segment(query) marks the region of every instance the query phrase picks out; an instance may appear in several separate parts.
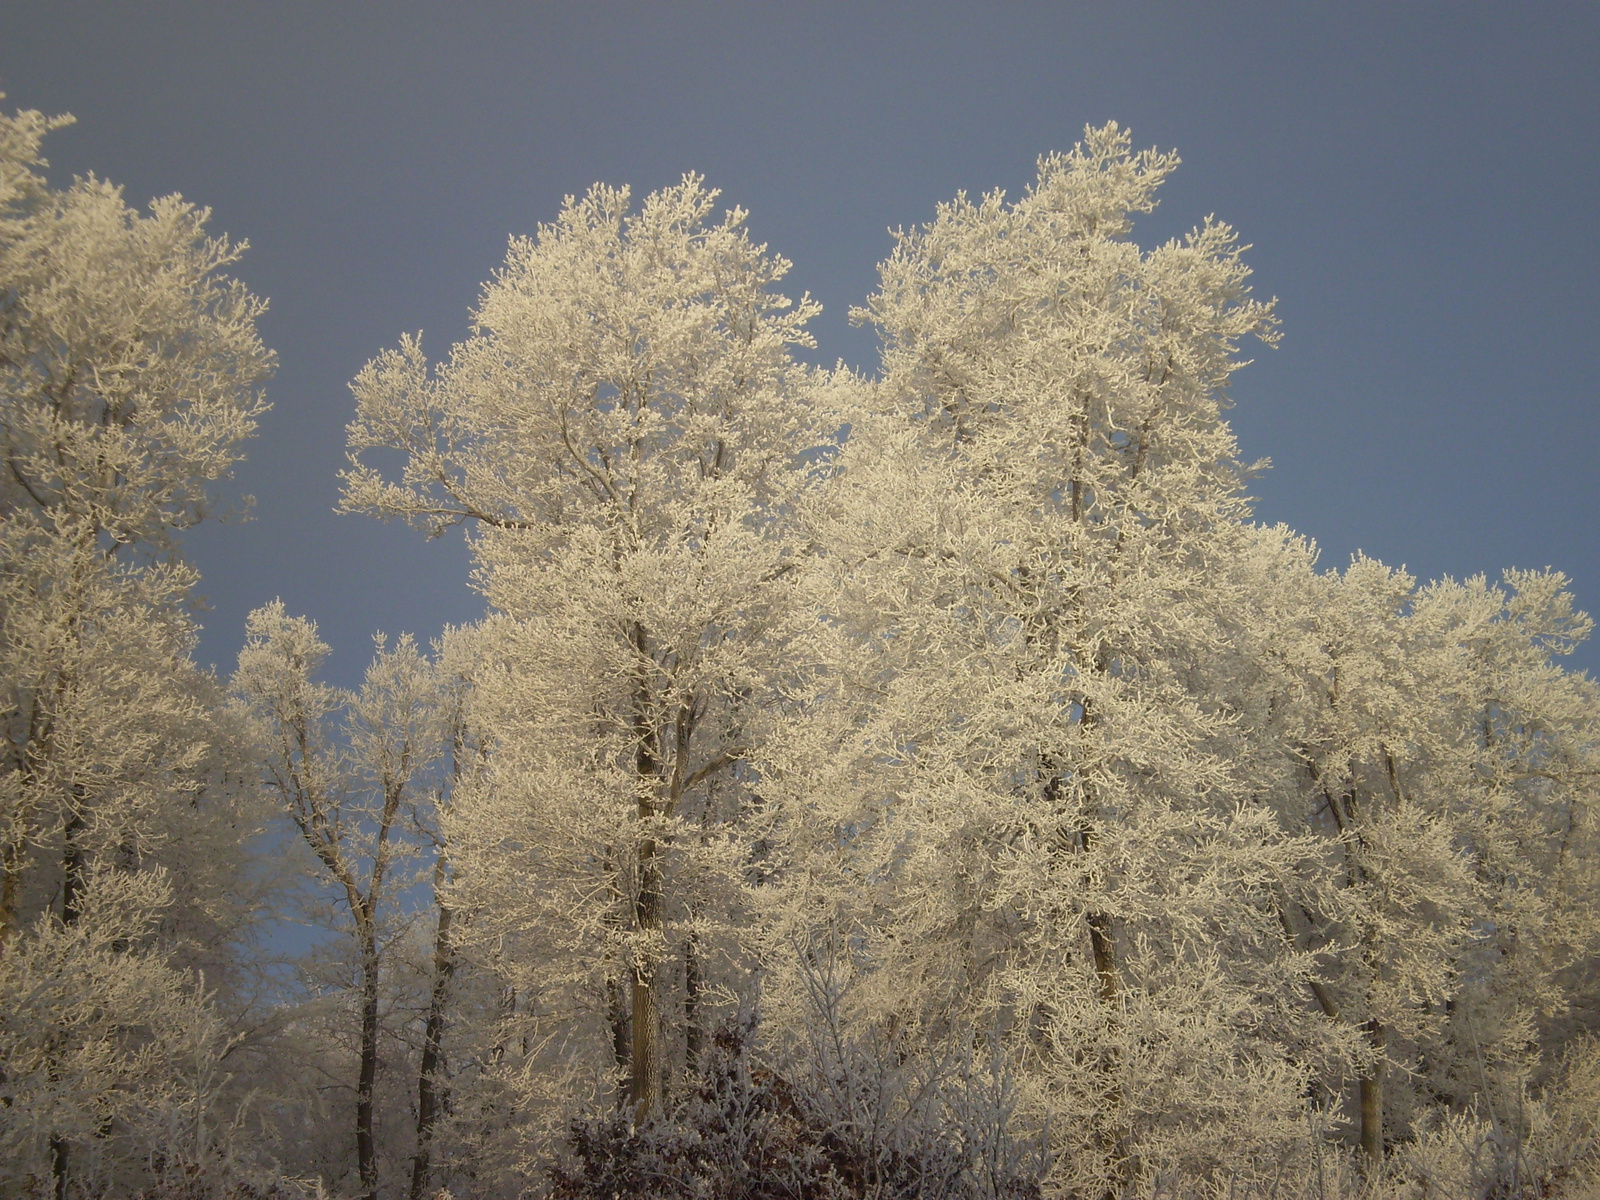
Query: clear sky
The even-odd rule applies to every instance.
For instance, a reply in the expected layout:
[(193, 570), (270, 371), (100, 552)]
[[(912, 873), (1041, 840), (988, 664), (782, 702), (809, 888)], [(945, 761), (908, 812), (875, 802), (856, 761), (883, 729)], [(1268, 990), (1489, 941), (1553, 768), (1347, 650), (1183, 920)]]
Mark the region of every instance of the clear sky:
[(1279, 296), (1285, 340), (1237, 378), (1234, 423), (1247, 457), (1271, 456), (1256, 511), (1315, 538), (1333, 567), (1359, 549), (1428, 578), (1552, 565), (1572, 575), (1583, 606), (1600, 607), (1600, 4), (1230, 3), (281, 3), (274, 0), (96, 4), (0, 0), (0, 82), (9, 106), (73, 112), (80, 122), (48, 144), (55, 179), (92, 170), (123, 184), (134, 203), (174, 191), (214, 209), (214, 227), (253, 244), (238, 274), (273, 304), (262, 333), (281, 358), (269, 413), (237, 481), (257, 501), (252, 522), (197, 531), (189, 544), (211, 602), (201, 657), (230, 670), (248, 610), (275, 597), (322, 624), (338, 682), (358, 679), (374, 629), (431, 636), (480, 612), (460, 534), (429, 544), (410, 529), (334, 513), (352, 375), (378, 350), (419, 328), (435, 357), (465, 332), (470, 308), (513, 233), (528, 233), (596, 179), (649, 191), (695, 169), (750, 213), (753, 233), (796, 263), (789, 287), (822, 300), (818, 360), (873, 367), (876, 347), (845, 315), (871, 288), (893, 226), (920, 223), (957, 190), (1022, 189), (1040, 152), (1069, 147), (1087, 123), (1122, 122), (1139, 145), (1178, 149), (1186, 162), (1134, 234), (1146, 244), (1185, 231), (1213, 211), (1251, 241), (1258, 294)]

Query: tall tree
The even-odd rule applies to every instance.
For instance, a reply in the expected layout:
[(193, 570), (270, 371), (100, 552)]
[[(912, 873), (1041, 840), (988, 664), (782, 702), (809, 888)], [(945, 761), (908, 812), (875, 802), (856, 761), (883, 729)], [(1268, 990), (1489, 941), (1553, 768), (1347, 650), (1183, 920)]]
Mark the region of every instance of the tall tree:
[(491, 605), (472, 713), (490, 754), (482, 786), (464, 790), (447, 824), (478, 935), (503, 938), (530, 1019), (608, 1050), (580, 1067), (626, 1077), (626, 1098), (641, 1116), (659, 1105), (670, 1056), (689, 1054), (719, 959), (721, 992), (737, 983), (739, 897), (752, 870), (749, 836), (733, 833), (756, 809), (747, 762), (762, 735), (763, 702), (783, 664), (793, 543), (779, 535), (808, 470), (797, 454), (815, 443), (801, 395), (807, 376), (789, 357), (816, 305), (791, 303), (771, 289), (789, 265), (750, 241), (738, 209), (713, 219), (716, 194), (689, 176), (631, 209), (629, 193), (597, 186), (532, 238), (517, 238), (474, 315), (475, 333), (431, 370), (415, 338), (376, 358), (354, 383), (359, 413), (349, 432), (354, 453), (387, 447), (407, 455), (397, 482), (356, 459), (347, 475), (346, 507), (406, 518), (432, 532), (472, 520), (480, 583)]
[(1258, 1036), (1303, 966), (1275, 955), (1272, 910), (1258, 899), (1302, 851), (1248, 795), (1239, 727), (1203, 684), (1224, 646), (1227, 565), (1244, 549), (1244, 467), (1222, 413), (1241, 338), (1274, 339), (1272, 309), (1250, 298), (1236, 237), (1218, 222), (1146, 252), (1127, 236), (1176, 158), (1131, 151), (1127, 133), (1108, 125), (1069, 153), (1041, 159), (1037, 182), (1015, 203), (997, 193), (942, 205), (930, 226), (903, 234), (860, 318), (877, 326), (884, 341), (882, 381), (864, 395), (838, 479), (812, 511), (832, 611), (845, 636), (832, 674), (839, 735), (802, 783), (821, 812), (819, 858), (834, 865), (833, 903), (855, 911), (864, 967), (880, 978), (862, 997), (935, 1044), (976, 1022), (994, 1026), (1011, 1048), (1038, 1118), (1048, 1117), (1061, 1144), (1061, 1185), (1113, 1191), (1143, 1174), (1216, 1165), (1264, 1124), (1290, 1130), (1300, 1110), (1298, 1071)]
[[(238, 929), (217, 928), (250, 814), (242, 789), (229, 785), (230, 733), (217, 715), (213, 683), (193, 663), (192, 571), (181, 562), (173, 536), (208, 515), (214, 484), (228, 474), (264, 405), (260, 388), (273, 365), (255, 330), (262, 303), (224, 273), (244, 248), (205, 233), (206, 213), (173, 196), (155, 201), (143, 215), (126, 206), (119, 190), (91, 176), (56, 190), (43, 177), (42, 138), (62, 122), (28, 112), (0, 119), (0, 568), (0, 954), (37, 965), (58, 949), (66, 961), (99, 962), (106, 948), (137, 943), (124, 918), (94, 894), (130, 872), (161, 873), (146, 890), (172, 902), (135, 904), (192, 942), (221, 942)], [(148, 983), (147, 1009), (137, 985), (102, 993), (96, 1028), (142, 1029), (173, 995), (169, 943), (129, 957), (130, 979)], [(82, 1122), (51, 1134), (49, 1177), (58, 1195), (72, 1182), (71, 1149)], [(58, 1030), (42, 1044), (68, 1053), (76, 1018), (63, 1010)], [(64, 1060), (45, 1068), (68, 1089)], [(13, 1046), (27, 1045), (29, 1036), (12, 1027)], [(49, 1020), (43, 1007), (29, 1003), (26, 1013)]]

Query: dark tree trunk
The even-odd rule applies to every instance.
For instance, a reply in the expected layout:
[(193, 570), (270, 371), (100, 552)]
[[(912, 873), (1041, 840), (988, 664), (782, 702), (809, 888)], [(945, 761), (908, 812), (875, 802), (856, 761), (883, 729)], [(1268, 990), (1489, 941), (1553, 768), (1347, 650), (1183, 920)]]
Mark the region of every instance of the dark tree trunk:
[(1086, 917), (1099, 987), (1100, 998), (1107, 1006), (1114, 1006), (1118, 1000), (1119, 988), (1111, 919), (1106, 913), (1090, 912)]
[(703, 1044), (703, 1036), (698, 1003), (701, 984), (701, 976), (696, 937), (691, 933), (685, 941), (684, 954), (685, 996), (684, 1006), (685, 1024), (685, 1069), (691, 1076), (697, 1071)]
[[(661, 1066), (659, 1050), (659, 1018), (656, 1001), (655, 979), (658, 963), (636, 960), (632, 966), (632, 1033), (630, 1099), (637, 1118), (642, 1120), (658, 1107), (661, 1096)], [(647, 934), (658, 934), (662, 928), (661, 879), (655, 856), (655, 840), (647, 837), (641, 841), (638, 852), (639, 891), (635, 909), (636, 929)]]
[[(649, 948), (636, 947), (631, 968), (631, 1035), (629, 1099), (637, 1119), (644, 1119), (658, 1107), (661, 1096), (661, 1068), (659, 1048), (659, 1016), (656, 1003), (656, 975), (660, 964), (647, 956), (656, 953), (663, 922), (662, 881), (651, 824), (657, 815), (651, 791), (659, 780), (661, 753), (658, 733), (650, 721), (649, 684), (641, 678), (632, 719), (636, 737), (635, 766), (639, 787), (637, 816), (642, 828), (636, 852), (637, 887), (633, 915), (635, 932), (642, 934)], [(631, 638), (641, 657), (649, 657), (648, 640), (642, 627), (634, 625)]]
[[(608, 1004), (608, 1019), (610, 1024), (613, 1060), (623, 1082), (622, 1098), (631, 1094), (631, 1038), (626, 986), (619, 977), (614, 976), (607, 980)], [(625, 1101), (619, 1098), (619, 1105)]]
[[(66, 822), (62, 864), (62, 923), (70, 929), (81, 921), (82, 914), (84, 883), (84, 861), (80, 837), (84, 827), (82, 814), (74, 810)], [(52, 1184), (54, 1200), (66, 1200), (70, 1159), (70, 1145), (67, 1139), (55, 1134), (50, 1140)]]
[(1375, 1056), (1373, 1070), (1359, 1079), (1360, 1141), (1369, 1176), (1374, 1179), (1382, 1168), (1384, 1153), (1383, 1123), (1386, 1037), (1386, 1028), (1375, 1019), (1369, 1019), (1363, 1027)]
[(53, 1195), (54, 1200), (66, 1200), (67, 1194), (69, 1149), (67, 1141), (59, 1136), (51, 1137), (50, 1144), (52, 1167)]
[(62, 920), (64, 925), (71, 927), (77, 925), (82, 915), (85, 863), (80, 839), (85, 823), (81, 813), (74, 811), (65, 824), (65, 836), (63, 852), (62, 905)]
[(24, 851), (26, 842), (20, 837), (8, 837), (0, 853), (0, 954), (3, 954), (11, 933), (20, 899), (21, 874), (25, 864)]
[(374, 934), (368, 932), (363, 950), (360, 1065), (357, 1097), (356, 1136), (359, 1176), (362, 1187), (363, 1200), (376, 1200), (377, 1180), (374, 1128), (374, 1092), (378, 1053), (378, 1014), (379, 1002), (377, 953)]
[[(433, 963), (434, 971), (418, 1081), (418, 1113), (415, 1150), (409, 1200), (421, 1200), (428, 1183), (433, 1132), (439, 1114), (448, 1100), (448, 1089), (440, 1078), (443, 1067), (442, 1041), (449, 990), (455, 967), (450, 939), (451, 909), (440, 900)], [(435, 896), (439, 894), (443, 881), (443, 855), (435, 864)]]

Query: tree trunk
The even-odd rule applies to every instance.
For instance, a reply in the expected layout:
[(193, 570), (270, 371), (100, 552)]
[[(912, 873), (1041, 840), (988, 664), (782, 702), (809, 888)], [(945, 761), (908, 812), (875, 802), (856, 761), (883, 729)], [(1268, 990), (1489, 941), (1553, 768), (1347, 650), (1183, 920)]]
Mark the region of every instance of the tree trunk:
[[(631, 1038), (629, 1098), (637, 1121), (646, 1118), (657, 1108), (661, 1097), (661, 1067), (659, 1051), (659, 1020), (655, 992), (660, 936), (663, 924), (662, 882), (656, 856), (656, 843), (649, 831), (657, 813), (652, 792), (659, 778), (661, 751), (658, 733), (650, 721), (649, 685), (641, 678), (632, 717), (637, 741), (635, 756), (638, 792), (637, 814), (642, 834), (636, 850), (637, 890), (634, 906), (634, 932), (638, 936), (631, 965)], [(630, 638), (642, 659), (649, 659), (648, 640), (642, 627), (635, 625)]]
[[(75, 808), (66, 823), (63, 856), (62, 897), (62, 924), (69, 928), (78, 925), (82, 915), (84, 876), (84, 862), (79, 837), (84, 827), (82, 815)], [(65, 1200), (67, 1193), (70, 1153), (70, 1145), (66, 1138), (54, 1134), (50, 1140), (52, 1185), (54, 1200)]]
[(67, 1200), (68, 1168), (69, 1150), (67, 1141), (59, 1136), (53, 1136), (50, 1140), (52, 1167), (53, 1200)]
[[(3, 955), (17, 918), (17, 911), (20, 900), (21, 875), (25, 864), (26, 836), (19, 830), (17, 834), (7, 836), (4, 846), (0, 850), (0, 955)], [(20, 827), (20, 818), (14, 818)]]
[[(624, 1085), (619, 1097), (631, 1096), (631, 1037), (626, 985), (618, 975), (608, 977), (606, 984), (608, 997), (608, 1018), (611, 1030), (613, 1060)], [(619, 1098), (619, 1107), (626, 1100)]]
[(1360, 1141), (1369, 1178), (1375, 1179), (1382, 1168), (1384, 1152), (1383, 1119), (1386, 1035), (1386, 1028), (1375, 1019), (1369, 1019), (1363, 1026), (1369, 1043), (1375, 1054), (1374, 1065), (1370, 1073), (1359, 1079)]
[(365, 934), (362, 955), (362, 991), (360, 1065), (357, 1097), (356, 1134), (359, 1176), (362, 1187), (363, 1200), (376, 1200), (377, 1182), (374, 1130), (374, 1090), (378, 1051), (378, 967), (374, 932), (369, 929)]
[(699, 998), (701, 979), (696, 937), (692, 932), (686, 939), (684, 949), (685, 989), (684, 1013), (685, 1017), (685, 1070), (691, 1077), (698, 1068), (703, 1043), (703, 1032), (700, 1021)]
[[(438, 1077), (443, 1068), (442, 1037), (445, 1021), (445, 1009), (455, 965), (450, 941), (451, 909), (437, 899), (438, 918), (433, 961), (434, 972), (418, 1079), (418, 1113), (410, 1195), (410, 1200), (421, 1200), (428, 1181), (433, 1130), (439, 1113), (448, 1101), (448, 1090)], [(441, 852), (434, 869), (434, 891), (437, 898), (444, 882), (444, 857)]]
[(82, 914), (84, 879), (84, 861), (82, 847), (79, 839), (85, 824), (81, 813), (74, 809), (66, 822), (63, 855), (62, 902), (62, 923), (69, 928), (78, 924)]
[[(1097, 1067), (1103, 1090), (1100, 1116), (1095, 1139), (1110, 1172), (1101, 1200), (1114, 1200), (1127, 1181), (1127, 1135), (1123, 1124), (1126, 1106), (1119, 1077), (1121, 1064), (1109, 1046), (1098, 1057)], [(1115, 1029), (1118, 1023), (1120, 989), (1114, 926), (1111, 914), (1095, 909), (1084, 914), (1095, 972), (1097, 997), (1105, 1011), (1107, 1029)], [(1081, 813), (1074, 824), (1067, 824), (1068, 814), (1062, 794), (1062, 766), (1048, 755), (1041, 764), (1048, 773), (1043, 789), (1043, 801), (1057, 821), (1056, 851), (1086, 858), (1093, 852), (1094, 832), (1089, 813)], [(1086, 703), (1079, 721), (1087, 727), (1094, 722)]]
[(1111, 919), (1107, 913), (1091, 912), (1086, 915), (1095, 967), (1099, 983), (1100, 1000), (1114, 1010), (1119, 994), (1119, 986)]
[[(1130, 1131), (1127, 1126), (1127, 1102), (1121, 1077), (1123, 1065), (1114, 1046), (1107, 1046), (1100, 1058), (1100, 1070), (1103, 1082), (1103, 1102), (1106, 1109), (1096, 1138), (1110, 1173), (1102, 1200), (1113, 1200), (1122, 1193), (1129, 1179), (1129, 1152)], [(1120, 983), (1113, 918), (1108, 912), (1094, 910), (1084, 913), (1096, 977), (1098, 998), (1105, 1011), (1108, 1030), (1118, 1029), (1120, 1013)], [(1077, 831), (1079, 852), (1086, 858), (1093, 853), (1094, 830), (1090, 814), (1084, 813)], [(1085, 704), (1083, 722), (1091, 723), (1089, 711)]]
[(656, 1004), (655, 981), (658, 966), (653, 957), (662, 927), (661, 880), (655, 857), (655, 839), (647, 837), (641, 840), (638, 853), (639, 889), (635, 910), (636, 930), (645, 936), (646, 945), (636, 949), (632, 969), (632, 1034), (630, 1099), (637, 1119), (642, 1120), (658, 1107), (661, 1096), (661, 1067), (659, 1049), (659, 1017)]
[(499, 1023), (497, 1038), (490, 1050), (489, 1059), (490, 1063), (497, 1066), (503, 1062), (506, 1050), (506, 1040), (509, 1036), (516, 1013), (517, 993), (514, 985), (506, 984), (501, 987), (498, 997), (497, 1012)]

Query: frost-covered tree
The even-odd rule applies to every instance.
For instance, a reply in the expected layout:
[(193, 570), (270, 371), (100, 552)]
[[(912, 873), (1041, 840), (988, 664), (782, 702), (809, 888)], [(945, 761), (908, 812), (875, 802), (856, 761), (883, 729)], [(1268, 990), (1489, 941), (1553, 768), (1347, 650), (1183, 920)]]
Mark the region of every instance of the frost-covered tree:
[(262, 304), (222, 272), (243, 249), (203, 232), (206, 213), (173, 197), (154, 202), (146, 216), (127, 208), (117, 188), (91, 177), (54, 191), (40, 175), (39, 141), (57, 122), (26, 112), (0, 122), (0, 443), (6, 636), (6, 809), (0, 931), (24, 914), (27, 873), (50, 838), (66, 864), (58, 892), (66, 913), (78, 888), (76, 877), (90, 857), (138, 851), (137, 812), (157, 807), (163, 788), (193, 795), (204, 786), (203, 763), (215, 733), (198, 733), (204, 684), (187, 656), (193, 633), (185, 609), (195, 577), (176, 555), (172, 535), (202, 518), (211, 504), (210, 486), (228, 473), (263, 406), (260, 388), (272, 365), (254, 330)]
[[(354, 1011), (353, 1030), (335, 1030), (335, 1043), (354, 1042), (353, 1062), (334, 1064), (330, 1072), (353, 1097), (353, 1145), (361, 1193), (375, 1198), (380, 1185), (379, 1076), (385, 998), (396, 1008), (394, 989), (384, 987), (413, 913), (405, 895), (418, 887), (419, 856), (429, 852), (441, 871), (445, 860), (437, 843), (438, 771), (453, 742), (452, 706), (437, 667), (405, 636), (390, 647), (381, 637), (361, 688), (349, 694), (315, 679), (328, 649), (309, 620), (289, 617), (280, 602), (252, 612), (232, 685), (257, 739), (266, 784), (313, 859), (318, 892), (328, 898), (349, 953), (334, 953), (336, 976), (353, 966), (347, 997)], [(434, 960), (424, 1024), (414, 1192), (427, 1174), (428, 1140), (436, 1114), (441, 1030), (451, 971), (448, 908), (435, 914)], [(403, 1137), (396, 1114), (387, 1114), (391, 1144)], [(392, 1096), (418, 1079), (414, 1076), (386, 1092)]]
[[(229, 701), (194, 660), (193, 585), (178, 537), (204, 517), (264, 408), (260, 302), (226, 274), (242, 247), (205, 233), (206, 213), (171, 197), (138, 212), (94, 176), (52, 188), (39, 147), (56, 121), (25, 112), (0, 121), (0, 1192), (60, 1199), (278, 1197), (325, 1185), (365, 1196), (815, 1196), (1570, 1195), (1599, 1178), (1600, 689), (1560, 662), (1592, 629), (1557, 572), (1425, 584), (1365, 557), (1328, 572), (1308, 539), (1254, 524), (1226, 407), (1245, 343), (1277, 338), (1230, 229), (1215, 221), (1147, 250), (1131, 234), (1176, 163), (1111, 125), (1046, 158), (1023, 196), (958, 197), (897, 240), (858, 319), (882, 337), (876, 378), (798, 365), (815, 305), (776, 292), (787, 269), (695, 175), (644, 199), (598, 185), (511, 249), (474, 310), (471, 334), (435, 363), (408, 337), (358, 375), (344, 506), (441, 532), (467, 525), (489, 616), (434, 648), (382, 641), (359, 690), (324, 686), (316, 627), (272, 604), (252, 614)], [(250, 918), (269, 906), (324, 924), (292, 978), (249, 994)], [(280, 862), (310, 880), (293, 895), (247, 848), (275, 806)], [(275, 1152), (321, 1183), (286, 1184)]]
[[(1484, 1106), (1506, 1130), (1541, 1067), (1540, 1035), (1582, 1002), (1577, 964), (1594, 962), (1593, 831), (1588, 819), (1596, 725), (1593, 684), (1554, 662), (1589, 630), (1556, 577), (1513, 572), (1502, 590), (1477, 581), (1428, 587), (1363, 558), (1342, 574), (1316, 572), (1314, 551), (1285, 530), (1251, 527), (1237, 450), (1222, 413), (1241, 337), (1273, 338), (1271, 309), (1250, 300), (1235, 238), (1217, 223), (1146, 253), (1127, 236), (1174, 159), (1130, 152), (1126, 135), (1108, 126), (1066, 155), (1047, 157), (1025, 197), (953, 201), (926, 227), (903, 235), (861, 317), (884, 336), (883, 377), (860, 388), (835, 479), (808, 506), (811, 596), (827, 615), (814, 717), (788, 743), (790, 769), (779, 780), (807, 870), (792, 875), (790, 920), (802, 947), (818, 931), (853, 947), (860, 1010), (936, 1050), (978, 1024), (1007, 1045), (1034, 1119), (1050, 1121), (1059, 1151), (1051, 1185), (1094, 1195), (1301, 1169), (1317, 1151), (1310, 1124), (1340, 1121), (1345, 1100), (1370, 1173), (1381, 1167), (1385, 1138), (1422, 1138), (1443, 1105)], [(778, 984), (768, 999), (793, 1006), (794, 987)]]
[[(214, 682), (193, 663), (192, 572), (180, 559), (173, 536), (208, 514), (214, 484), (228, 474), (264, 405), (260, 388), (273, 362), (255, 334), (262, 303), (224, 273), (243, 248), (205, 233), (206, 213), (170, 196), (140, 213), (126, 206), (119, 190), (91, 176), (57, 190), (44, 179), (40, 142), (59, 122), (25, 111), (0, 120), (0, 601), (0, 948), (10, 980), (42, 981), (8, 1012), (7, 1051), (27, 1061), (5, 1061), (7, 1129), (41, 1128), (51, 1147), (47, 1183), (58, 1194), (100, 1178), (131, 1187), (155, 1168), (154, 1129), (139, 1130), (111, 1092), (153, 1096), (189, 1069), (161, 1048), (204, 1008), (179, 966), (207, 966), (213, 987), (226, 985), (229, 948), (250, 908), (242, 853), (253, 819)], [(44, 982), (38, 971), (82, 973), (83, 995)], [(220, 1054), (229, 1039), (194, 1026), (196, 1053)], [(66, 1061), (83, 1049), (110, 1073), (101, 1078)], [(130, 887), (143, 898), (121, 913), (114, 898)], [(23, 1087), (42, 1072), (49, 1089)]]
[[(1579, 999), (1568, 971), (1595, 954), (1594, 832), (1587, 815), (1595, 785), (1597, 697), (1593, 683), (1556, 665), (1590, 630), (1558, 575), (1511, 571), (1498, 589), (1479, 579), (1418, 587), (1409, 576), (1360, 557), (1344, 573), (1281, 572), (1254, 592), (1247, 640), (1259, 648), (1249, 702), (1259, 744), (1280, 758), (1279, 814), (1286, 828), (1313, 833), (1318, 850), (1282, 890), (1281, 919), (1292, 950), (1315, 955), (1312, 995), (1330, 1023), (1364, 1041), (1353, 1060), (1358, 1138), (1370, 1166), (1380, 1165), (1387, 1143), (1416, 1131), (1438, 1104), (1479, 1105), (1510, 1123), (1530, 1081), (1541, 1073), (1539, 1047)], [(1321, 1084), (1337, 1095), (1342, 1081), (1325, 1075)]]
[(1252, 796), (1248, 733), (1213, 693), (1235, 604), (1229, 565), (1248, 549), (1242, 463), (1222, 413), (1241, 338), (1274, 339), (1272, 310), (1250, 298), (1235, 235), (1217, 222), (1146, 252), (1127, 235), (1176, 159), (1131, 151), (1126, 133), (1093, 129), (1073, 152), (1042, 159), (1037, 182), (1015, 203), (998, 194), (943, 205), (931, 225), (902, 235), (861, 318), (879, 327), (884, 343), (883, 379), (864, 394), (835, 484), (812, 509), (821, 600), (840, 628), (826, 701), (835, 741), (809, 749), (815, 765), (791, 776), (812, 811), (811, 911), (848, 924), (876, 985), (857, 993), (882, 1019), (911, 1024), (933, 1046), (978, 1022), (1006, 1040), (1037, 1119), (1052, 1122), (1061, 1186), (1112, 1189), (1168, 1171), (1205, 1169), (1231, 1157), (1276, 1157), (1297, 1136), (1304, 1068), (1276, 1050), (1311, 1019), (1283, 1001), (1308, 964), (1283, 953), (1270, 894), (1305, 851)]
[[(249, 1181), (248, 1153), (225, 1059), (235, 1040), (223, 1018), (188, 973), (173, 967), (156, 931), (173, 898), (161, 872), (90, 868), (76, 920), (69, 924), (44, 913), (11, 940), (0, 963), (0, 1101), (7, 1111), (0, 1123), (0, 1188), (9, 1196), (128, 1194), (129, 1190), (164, 1182), (221, 1187)], [(79, 1147), (67, 1176), (65, 1146)]]
[[(1177, 159), (1134, 151), (1111, 125), (1046, 159), (1024, 197), (958, 198), (899, 242), (860, 318), (883, 336), (881, 376), (807, 375), (788, 360), (807, 316), (769, 291), (786, 266), (748, 243), (738, 214), (712, 225), (712, 197), (692, 177), (630, 213), (626, 194), (597, 188), (512, 252), (483, 295), (472, 336), (434, 366), (410, 338), (359, 376), (346, 504), (439, 531), (469, 521), (491, 616), (460, 640), (474, 680), (466, 701), (484, 756), (447, 821), (462, 936), (507, 983), (482, 1078), (502, 1088), (503, 1162), (529, 1155), (520, 1140), (626, 1079), (630, 1113), (586, 1128), (587, 1183), (638, 1170), (628, 1120), (652, 1119), (652, 1153), (691, 1155), (677, 1122), (707, 1094), (669, 1084), (699, 1061), (710, 1012), (760, 980), (764, 1068), (784, 1077), (818, 1041), (813, 980), (822, 954), (845, 981), (834, 1018), (893, 1048), (897, 1069), (925, 1075), (989, 1038), (1021, 1121), (1050, 1131), (1056, 1153), (1047, 1188), (1086, 1196), (1307, 1175), (1346, 1115), (1374, 1171), (1386, 1136), (1431, 1147), (1476, 1103), (1508, 1129), (1550, 1062), (1538, 1039), (1580, 1027), (1593, 966), (1592, 685), (1551, 660), (1588, 629), (1552, 576), (1425, 587), (1366, 560), (1321, 574), (1309, 543), (1250, 523), (1247, 474), (1223, 414), (1244, 338), (1275, 341), (1272, 307), (1251, 299), (1237, 238), (1217, 221), (1147, 251), (1129, 233)], [(381, 448), (406, 455), (392, 479), (361, 458)]]
[(480, 784), (462, 791), (446, 824), (477, 938), (496, 938), (526, 1024), (527, 1074), (578, 1096), (620, 1077), (640, 1115), (659, 1104), (669, 1066), (697, 1057), (707, 1005), (725, 1000), (745, 974), (751, 884), (761, 877), (760, 802), (747, 763), (761, 743), (774, 681), (788, 666), (791, 565), (799, 547), (783, 531), (808, 468), (796, 455), (816, 442), (801, 395), (807, 376), (789, 357), (816, 306), (793, 304), (771, 289), (789, 265), (749, 239), (740, 210), (714, 217), (716, 194), (689, 176), (632, 208), (628, 192), (596, 186), (532, 238), (517, 238), (474, 314), (475, 333), (431, 369), (414, 338), (375, 359), (356, 381), (352, 449), (391, 448), (407, 455), (397, 482), (355, 459), (347, 477), (347, 507), (407, 518), (434, 533), (460, 521), (475, 521), (479, 580), (493, 612), (483, 626), (471, 717), (489, 752)]

